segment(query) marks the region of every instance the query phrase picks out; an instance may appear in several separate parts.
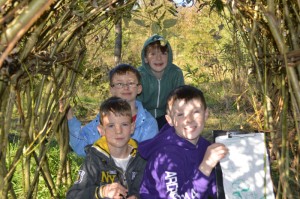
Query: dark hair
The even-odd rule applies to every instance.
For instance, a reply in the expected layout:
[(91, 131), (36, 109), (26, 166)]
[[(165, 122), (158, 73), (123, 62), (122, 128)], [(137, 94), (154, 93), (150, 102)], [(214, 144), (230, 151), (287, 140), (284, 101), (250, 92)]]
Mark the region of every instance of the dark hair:
[(155, 48), (153, 49), (157, 48), (160, 49), (162, 53), (168, 52), (168, 46), (166, 45), (162, 45), (160, 41), (159, 40), (154, 42), (153, 42), (147, 45), (145, 49), (145, 55), (146, 57), (148, 53), (150, 48)]
[(139, 85), (141, 82), (141, 76), (138, 70), (134, 67), (128, 64), (119, 64), (109, 71), (109, 80), (111, 84), (112, 82), (112, 78), (113, 80), (114, 75), (118, 74), (119, 75), (124, 75), (129, 72), (132, 72), (137, 77), (138, 83)]
[(120, 116), (129, 116), (131, 119), (132, 115), (131, 108), (128, 102), (118, 97), (111, 97), (101, 103), (100, 108), (100, 124), (103, 124), (103, 118), (109, 114), (112, 113), (115, 115)]
[(190, 101), (191, 100), (196, 99), (200, 100), (204, 107), (205, 110), (207, 107), (206, 101), (202, 92), (202, 91), (195, 87), (188, 85), (183, 85), (181, 86), (180, 86), (171, 91), (172, 92), (168, 95), (167, 102), (167, 113), (170, 111), (175, 101), (179, 100), (183, 100), (186, 102)]

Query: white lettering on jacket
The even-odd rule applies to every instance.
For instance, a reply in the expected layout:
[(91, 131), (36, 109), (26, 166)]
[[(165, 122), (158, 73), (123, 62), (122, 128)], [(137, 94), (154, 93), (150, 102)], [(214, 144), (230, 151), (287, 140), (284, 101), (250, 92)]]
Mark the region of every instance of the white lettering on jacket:
[(178, 199), (195, 199), (200, 198), (199, 194), (194, 191), (196, 190), (192, 189), (191, 188), (191, 192), (192, 196), (190, 198), (188, 193), (184, 193), (181, 197), (178, 193), (178, 188), (177, 173), (175, 172), (169, 172), (167, 171), (165, 172), (166, 174), (165, 178), (167, 191), (169, 197), (167, 198)]
[(170, 198), (175, 199), (180, 199), (181, 197), (179, 196), (177, 192), (178, 190), (177, 173), (175, 172), (170, 172), (166, 171), (165, 173), (166, 173), (165, 179), (166, 183), (167, 192)]

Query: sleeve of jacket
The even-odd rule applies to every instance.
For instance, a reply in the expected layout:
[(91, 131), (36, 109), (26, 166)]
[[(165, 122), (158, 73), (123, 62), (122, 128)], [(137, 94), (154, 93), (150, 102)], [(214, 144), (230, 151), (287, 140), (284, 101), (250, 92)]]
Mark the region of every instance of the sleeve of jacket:
[(78, 178), (77, 180), (72, 187), (68, 190), (66, 198), (69, 199), (81, 199), (85, 198), (94, 199), (99, 199), (98, 190), (100, 186), (100, 182), (98, 182), (99, 174), (100, 176), (100, 169), (95, 166), (94, 162), (94, 158), (90, 157), (92, 156), (87, 156), (85, 161), (78, 173)]
[(214, 181), (213, 175), (206, 177), (196, 166), (192, 169), (187, 169), (186, 162), (180, 158), (175, 153), (171, 156), (170, 153), (159, 153), (155, 158), (148, 162), (140, 191), (140, 195), (144, 198), (149, 198), (153, 197), (177, 199), (178, 198), (208, 198), (208, 196), (216, 198), (215, 186)]
[(99, 116), (97, 115), (95, 119), (89, 123), (82, 127), (81, 126), (81, 122), (75, 117), (74, 117), (70, 120), (68, 120), (69, 135), (70, 139), (69, 143), (74, 152), (80, 156), (86, 156), (84, 149), (86, 145), (94, 143), (100, 136), (97, 129), (97, 125), (99, 121)]

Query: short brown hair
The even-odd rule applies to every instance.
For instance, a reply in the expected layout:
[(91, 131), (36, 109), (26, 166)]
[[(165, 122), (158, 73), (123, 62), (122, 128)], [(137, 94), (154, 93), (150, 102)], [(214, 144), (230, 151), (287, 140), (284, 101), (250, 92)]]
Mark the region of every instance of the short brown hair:
[(118, 74), (119, 75), (123, 75), (129, 72), (131, 72), (137, 77), (138, 83), (139, 84), (141, 84), (141, 76), (138, 70), (134, 67), (128, 64), (119, 64), (109, 71), (109, 78), (110, 84), (112, 84), (112, 80), (114, 76), (114, 75)]
[(128, 117), (132, 118), (132, 113), (131, 108), (128, 102), (118, 97), (111, 97), (101, 103), (100, 108), (100, 124), (103, 125), (103, 118), (111, 113), (118, 116), (130, 116)]
[(169, 114), (172, 107), (175, 101), (179, 100), (183, 100), (186, 102), (187, 102), (194, 99), (198, 99), (203, 105), (205, 110), (207, 107), (207, 106), (205, 98), (202, 92), (202, 91), (195, 87), (188, 85), (183, 85), (176, 88), (168, 95), (167, 102), (167, 108), (166, 110), (168, 114)]
[(161, 42), (160, 41), (156, 41), (154, 42), (153, 42), (146, 46), (145, 51), (145, 56), (149, 53), (149, 49), (155, 49), (157, 48), (161, 50), (161, 52), (166, 53), (164, 52), (168, 52), (168, 46), (166, 45), (161, 45)]

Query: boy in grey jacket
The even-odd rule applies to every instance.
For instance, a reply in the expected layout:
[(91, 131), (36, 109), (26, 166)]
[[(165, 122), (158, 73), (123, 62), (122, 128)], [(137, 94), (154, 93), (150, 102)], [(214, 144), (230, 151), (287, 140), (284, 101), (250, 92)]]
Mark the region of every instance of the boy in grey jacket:
[(91, 146), (87, 148), (87, 155), (84, 163), (79, 171), (77, 180), (67, 193), (67, 198), (71, 199), (94, 198), (126, 198), (135, 199), (139, 198), (139, 189), (145, 165), (146, 162), (140, 156), (137, 150), (137, 142), (130, 137), (133, 132), (136, 124), (132, 121), (132, 114), (130, 105), (123, 99), (116, 97), (111, 97), (102, 103), (100, 107), (100, 122), (98, 129), (102, 137)]

